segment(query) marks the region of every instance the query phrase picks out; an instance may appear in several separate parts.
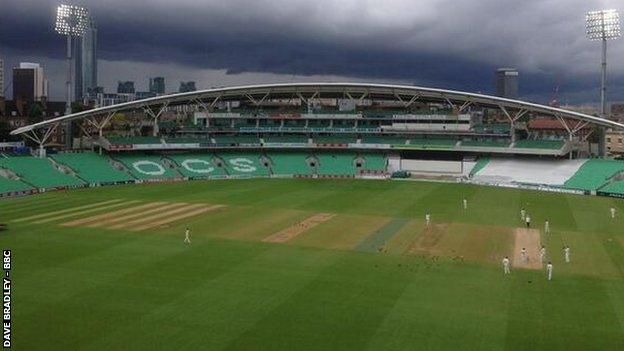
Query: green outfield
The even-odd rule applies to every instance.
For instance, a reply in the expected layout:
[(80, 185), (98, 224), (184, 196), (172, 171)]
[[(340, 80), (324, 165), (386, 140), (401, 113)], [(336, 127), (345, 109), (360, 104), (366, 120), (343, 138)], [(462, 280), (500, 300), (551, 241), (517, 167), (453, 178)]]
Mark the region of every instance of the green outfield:
[[(10, 228), (0, 233), (1, 249), (12, 249), (12, 336), (15, 350), (568, 350), (624, 350), (624, 204), (623, 200), (455, 184), (404, 181), (251, 179), (186, 182), (94, 188), (51, 193), (0, 202), (0, 221)], [(533, 227), (541, 231), (545, 219), (550, 219), (552, 234), (537, 233), (538, 243), (546, 246), (554, 266), (554, 279), (547, 282), (544, 270), (513, 267), (511, 275), (503, 276), (501, 258), (515, 255), (521, 208), (525, 208), (533, 219)], [(562, 245), (572, 247), (572, 263), (563, 263)], [(192, 245), (183, 244), (185, 226), (191, 229)], [(423, 221), (427, 211), (433, 220), (428, 229)], [(618, 210), (616, 219), (609, 218), (612, 205)], [(468, 198), (468, 210), (462, 209), (461, 198)]]

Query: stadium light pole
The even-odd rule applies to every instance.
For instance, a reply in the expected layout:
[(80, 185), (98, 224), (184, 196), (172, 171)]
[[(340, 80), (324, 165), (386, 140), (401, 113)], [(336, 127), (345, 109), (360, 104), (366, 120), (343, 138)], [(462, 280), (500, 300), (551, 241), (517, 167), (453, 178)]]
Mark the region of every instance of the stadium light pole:
[[(602, 47), (601, 82), (601, 90), (600, 94), (601, 102), (601, 117), (606, 119), (607, 113), (606, 83), (607, 75), (607, 40), (616, 39), (621, 36), (619, 13), (613, 9), (609, 10), (590, 11), (586, 15), (586, 32), (587, 38), (593, 41), (602, 41)], [(605, 156), (605, 130), (601, 126), (599, 140), (599, 152), (600, 156)]]
[[(56, 32), (67, 37), (67, 65), (66, 96), (66, 106), (65, 113), (66, 115), (71, 114), (71, 95), (72, 73), (72, 39), (83, 35), (88, 24), (88, 18), (89, 14), (87, 9), (79, 6), (62, 4), (57, 9), (57, 15), (55, 27)], [(67, 126), (67, 145), (71, 147), (71, 121)]]

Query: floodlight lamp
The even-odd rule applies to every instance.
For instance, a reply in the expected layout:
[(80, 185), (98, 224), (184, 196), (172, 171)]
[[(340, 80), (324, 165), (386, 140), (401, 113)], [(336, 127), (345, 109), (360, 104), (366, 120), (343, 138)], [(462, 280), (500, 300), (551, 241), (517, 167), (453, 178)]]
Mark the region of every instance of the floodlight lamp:
[(615, 39), (621, 36), (620, 20), (618, 10), (603, 10), (599, 11), (592, 11), (587, 13), (586, 18), (586, 31), (587, 37), (591, 40), (602, 40)]
[(55, 29), (59, 34), (73, 36), (81, 36), (83, 35), (88, 24), (88, 20), (89, 14), (87, 9), (83, 7), (71, 5), (60, 5), (57, 10), (57, 16)]

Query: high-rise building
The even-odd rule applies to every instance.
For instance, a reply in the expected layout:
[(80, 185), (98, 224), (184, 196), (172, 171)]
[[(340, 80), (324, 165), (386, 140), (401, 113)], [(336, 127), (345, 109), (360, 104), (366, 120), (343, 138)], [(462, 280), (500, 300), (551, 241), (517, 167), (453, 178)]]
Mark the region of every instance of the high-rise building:
[(135, 93), (135, 89), (134, 82), (132, 81), (119, 81), (118, 84), (117, 93), (122, 94), (133, 94)]
[(0, 98), (3, 98), (4, 96), (4, 62), (0, 57)]
[(180, 82), (179, 92), (181, 93), (188, 92), (197, 91), (195, 81), (188, 81), (186, 82)]
[(40, 101), (48, 96), (48, 82), (45, 78), (43, 68), (37, 63), (20, 63), (19, 68), (13, 68), (13, 97), (15, 100)]
[(518, 86), (519, 76), (518, 70), (514, 68), (499, 68), (496, 72), (496, 95), (502, 97), (512, 99), (517, 99), (519, 96), (519, 90)]
[(156, 77), (154, 78), (150, 78), (149, 85), (149, 92), (156, 94), (164, 94), (165, 92), (165, 81), (164, 77)]
[(83, 100), (88, 94), (89, 89), (97, 87), (97, 28), (93, 19), (90, 16), (88, 25), (85, 29), (85, 33), (80, 37), (74, 39), (75, 50), (75, 100)]

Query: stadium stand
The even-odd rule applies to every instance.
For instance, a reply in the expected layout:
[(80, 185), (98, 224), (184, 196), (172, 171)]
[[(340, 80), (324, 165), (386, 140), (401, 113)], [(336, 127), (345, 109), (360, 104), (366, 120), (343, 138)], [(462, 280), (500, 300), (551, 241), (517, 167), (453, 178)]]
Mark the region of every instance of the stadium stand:
[(385, 171), (387, 166), (387, 159), (385, 155), (379, 154), (369, 153), (371, 154), (364, 154), (363, 157), (365, 161), (363, 165), (362, 169), (368, 171)]
[(209, 138), (207, 137), (183, 136), (179, 136), (181, 137), (168, 137), (164, 138), (164, 141), (168, 144), (183, 144), (204, 143), (209, 143), (211, 142)]
[(309, 154), (302, 152), (282, 152), (278, 153), (269, 153), (267, 155), (271, 161), (272, 165), (271, 169), (273, 174), (286, 175), (309, 175), (313, 174), (313, 168), (310, 167), (307, 160), (309, 156)]
[(216, 155), (223, 160), (228, 174), (238, 176), (269, 176), (269, 170), (260, 161), (259, 155), (256, 153), (223, 153), (223, 152)]
[(517, 148), (543, 149), (560, 149), (565, 145), (564, 141), (558, 140), (519, 140), (515, 142), (514, 147)]
[(576, 173), (565, 182), (565, 187), (574, 189), (589, 190), (596, 190), (607, 183), (610, 178), (617, 173), (624, 171), (624, 161), (596, 159), (588, 159)]
[(115, 159), (122, 163), (130, 172), (135, 178), (142, 180), (150, 180), (173, 179), (181, 176), (174, 170), (164, 165), (161, 160), (161, 156), (145, 155), (121, 154), (116, 155)]
[(84, 152), (82, 153), (65, 153), (53, 155), (52, 158), (59, 163), (69, 167), (76, 172), (76, 175), (82, 179), (90, 183), (106, 183), (125, 182), (134, 180), (125, 173), (114, 168), (110, 165), (107, 157), (91, 152)]
[(408, 142), (406, 137), (392, 136), (388, 136), (372, 135), (370, 136), (366, 136), (362, 138), (362, 143), (375, 144), (379, 144), (400, 145), (404, 145)]
[(305, 135), (268, 135), (263, 138), (263, 139), (265, 143), (305, 143), (307, 144), (309, 140), (307, 136)]
[(470, 173), (470, 177), (474, 176), (475, 175), (484, 168), (486, 167), (490, 160), (488, 157), (483, 157), (478, 159), (475, 165), (472, 169)]
[(511, 146), (509, 141), (501, 140), (466, 140), (461, 142), (461, 146), (472, 147), (507, 147)]
[(474, 181), (497, 184), (509, 184), (520, 183), (542, 185), (563, 186), (566, 181), (575, 174), (586, 160), (555, 160), (525, 159), (496, 159), (494, 158), (473, 177)]
[(411, 138), (409, 141), (409, 145), (425, 148), (429, 148), (446, 149), (453, 148), (457, 142), (457, 141), (453, 139), (431, 138)]
[(357, 170), (354, 164), (355, 155), (351, 153), (317, 153), (315, 155), (318, 161), (318, 175), (355, 175)]
[(357, 141), (357, 137), (352, 135), (341, 135), (317, 135), (313, 137), (314, 142), (318, 144), (334, 144), (339, 143), (343, 144), (354, 143)]
[(607, 185), (603, 188), (600, 190), (607, 193), (621, 194), (624, 195), (624, 180), (620, 180), (620, 181), (613, 182)]
[(114, 145), (142, 144), (160, 144), (162, 143), (161, 139), (157, 137), (147, 136), (133, 136), (127, 137), (109, 136), (107, 138), (110, 143)]
[(7, 193), (11, 192), (24, 191), (32, 189), (32, 187), (25, 183), (18, 180), (7, 179), (7, 178), (0, 176), (0, 193)]
[(217, 144), (229, 145), (244, 144), (259, 144), (260, 142), (259, 138), (254, 135), (218, 135), (213, 137)]
[(473, 126), (473, 131), (480, 133), (506, 134), (509, 134), (510, 129), (510, 125), (507, 123), (491, 123), (487, 124), (478, 124)]
[(69, 186), (78, 186), (83, 185), (83, 182), (72, 176), (58, 171), (47, 158), (39, 158), (27, 156), (20, 156), (18, 157), (0, 158), (0, 167), (7, 168), (17, 175), (21, 180), (38, 188), (51, 188)]
[(190, 154), (181, 154), (168, 156), (169, 159), (173, 160), (178, 167), (177, 170), (184, 176), (191, 178), (199, 178), (220, 177), (228, 175), (222, 167), (218, 167), (213, 160), (214, 156), (213, 154), (203, 153), (192, 153)]

